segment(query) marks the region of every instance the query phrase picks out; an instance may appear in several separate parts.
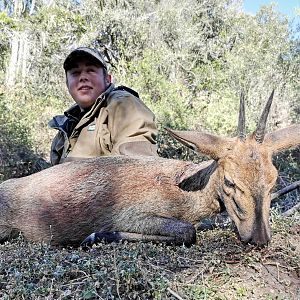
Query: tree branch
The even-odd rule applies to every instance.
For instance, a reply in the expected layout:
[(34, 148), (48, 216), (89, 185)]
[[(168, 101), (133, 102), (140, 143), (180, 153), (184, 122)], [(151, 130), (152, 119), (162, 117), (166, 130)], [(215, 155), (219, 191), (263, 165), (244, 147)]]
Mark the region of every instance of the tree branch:
[(286, 217), (288, 216), (291, 216), (293, 214), (298, 210), (300, 210), (300, 202), (285, 212), (281, 214)]
[(175, 297), (175, 298), (179, 300), (183, 300), (184, 299), (180, 296), (174, 291), (170, 288), (168, 286), (167, 291), (171, 294)]
[(272, 201), (277, 198), (287, 193), (292, 191), (297, 188), (300, 187), (300, 180), (298, 181), (297, 181), (287, 186), (282, 189), (271, 194), (271, 201)]

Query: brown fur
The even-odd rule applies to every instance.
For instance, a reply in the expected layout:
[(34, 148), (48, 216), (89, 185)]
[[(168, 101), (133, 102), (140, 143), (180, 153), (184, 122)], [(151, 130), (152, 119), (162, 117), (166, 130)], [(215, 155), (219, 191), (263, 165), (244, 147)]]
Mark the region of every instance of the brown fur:
[(215, 195), (207, 190), (192, 193), (181, 190), (178, 186), (176, 179), (185, 177), (185, 173), (190, 171), (199, 172), (201, 166), (187, 162), (151, 157), (131, 157), (104, 157), (61, 164), (24, 178), (8, 180), (0, 185), (1, 212), (0, 231), (2, 240), (9, 238), (12, 230), (16, 232), (21, 231), (27, 239), (35, 241), (50, 241), (55, 244), (77, 244), (94, 231), (121, 231), (148, 234), (161, 235), (159, 231), (155, 228), (151, 229), (151, 217), (154, 224), (156, 215), (158, 224), (169, 218), (179, 219), (193, 223), (219, 209), (219, 204)]
[(124, 239), (132, 240), (157, 241), (191, 244), (195, 242), (195, 224), (201, 219), (219, 212), (223, 203), (237, 228), (242, 241), (265, 245), (270, 239), (269, 212), (271, 191), (275, 184), (277, 172), (272, 163), (272, 154), (300, 143), (300, 125), (294, 125), (265, 136), (260, 129), (258, 140), (254, 134), (247, 138), (240, 134), (241, 138), (223, 138), (200, 132), (180, 131), (168, 130), (171, 135), (186, 145), (198, 151), (211, 156), (214, 160), (200, 164), (154, 157), (127, 157), (123, 156), (105, 157), (71, 162), (58, 165), (24, 178), (7, 180), (0, 185), (0, 240), (5, 241), (21, 231), (26, 239), (33, 241), (43, 241), (61, 245), (77, 245), (85, 239), (84, 243), (92, 243), (99, 239), (110, 241)]

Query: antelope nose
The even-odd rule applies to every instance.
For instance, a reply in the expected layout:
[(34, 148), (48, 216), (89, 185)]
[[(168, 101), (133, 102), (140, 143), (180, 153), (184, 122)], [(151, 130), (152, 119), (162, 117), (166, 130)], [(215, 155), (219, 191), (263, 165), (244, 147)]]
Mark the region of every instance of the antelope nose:
[(265, 246), (269, 243), (270, 239), (263, 239), (265, 240), (261, 239), (257, 240), (258, 239), (251, 239), (247, 242), (253, 245), (255, 245), (260, 247)]
[(271, 239), (271, 235), (269, 230), (261, 230), (259, 231), (254, 233), (250, 238), (248, 242), (249, 243), (254, 245), (261, 246), (267, 245), (270, 241)]

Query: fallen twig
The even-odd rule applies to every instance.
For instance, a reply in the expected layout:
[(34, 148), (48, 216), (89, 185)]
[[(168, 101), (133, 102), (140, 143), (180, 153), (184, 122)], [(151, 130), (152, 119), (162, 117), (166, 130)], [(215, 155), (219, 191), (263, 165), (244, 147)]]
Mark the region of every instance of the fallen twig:
[(300, 180), (298, 181), (297, 181), (287, 186), (282, 189), (271, 194), (271, 199), (272, 201), (277, 198), (287, 193), (292, 191), (297, 188), (300, 187)]
[(225, 263), (230, 264), (237, 264), (241, 262), (240, 260), (224, 260)]
[(276, 266), (276, 267), (285, 269), (290, 270), (290, 269), (295, 270), (296, 268), (289, 266), (285, 266), (276, 262), (265, 262), (261, 264), (265, 265), (263, 266)]
[(286, 217), (288, 216), (291, 216), (293, 214), (298, 210), (300, 210), (300, 202), (288, 210), (281, 214)]
[(183, 298), (170, 288), (168, 286), (167, 291), (171, 294), (176, 298), (179, 300), (185, 300)]

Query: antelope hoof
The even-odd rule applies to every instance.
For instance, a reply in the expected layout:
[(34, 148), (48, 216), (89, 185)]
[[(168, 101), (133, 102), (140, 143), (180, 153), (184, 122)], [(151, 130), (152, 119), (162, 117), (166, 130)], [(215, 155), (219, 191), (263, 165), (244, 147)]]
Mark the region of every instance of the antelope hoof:
[(84, 240), (80, 245), (83, 249), (89, 248), (94, 244), (99, 243), (97, 242), (103, 241), (107, 243), (115, 242), (119, 242), (122, 239), (119, 233), (117, 232), (96, 232), (91, 234), (86, 238)]

